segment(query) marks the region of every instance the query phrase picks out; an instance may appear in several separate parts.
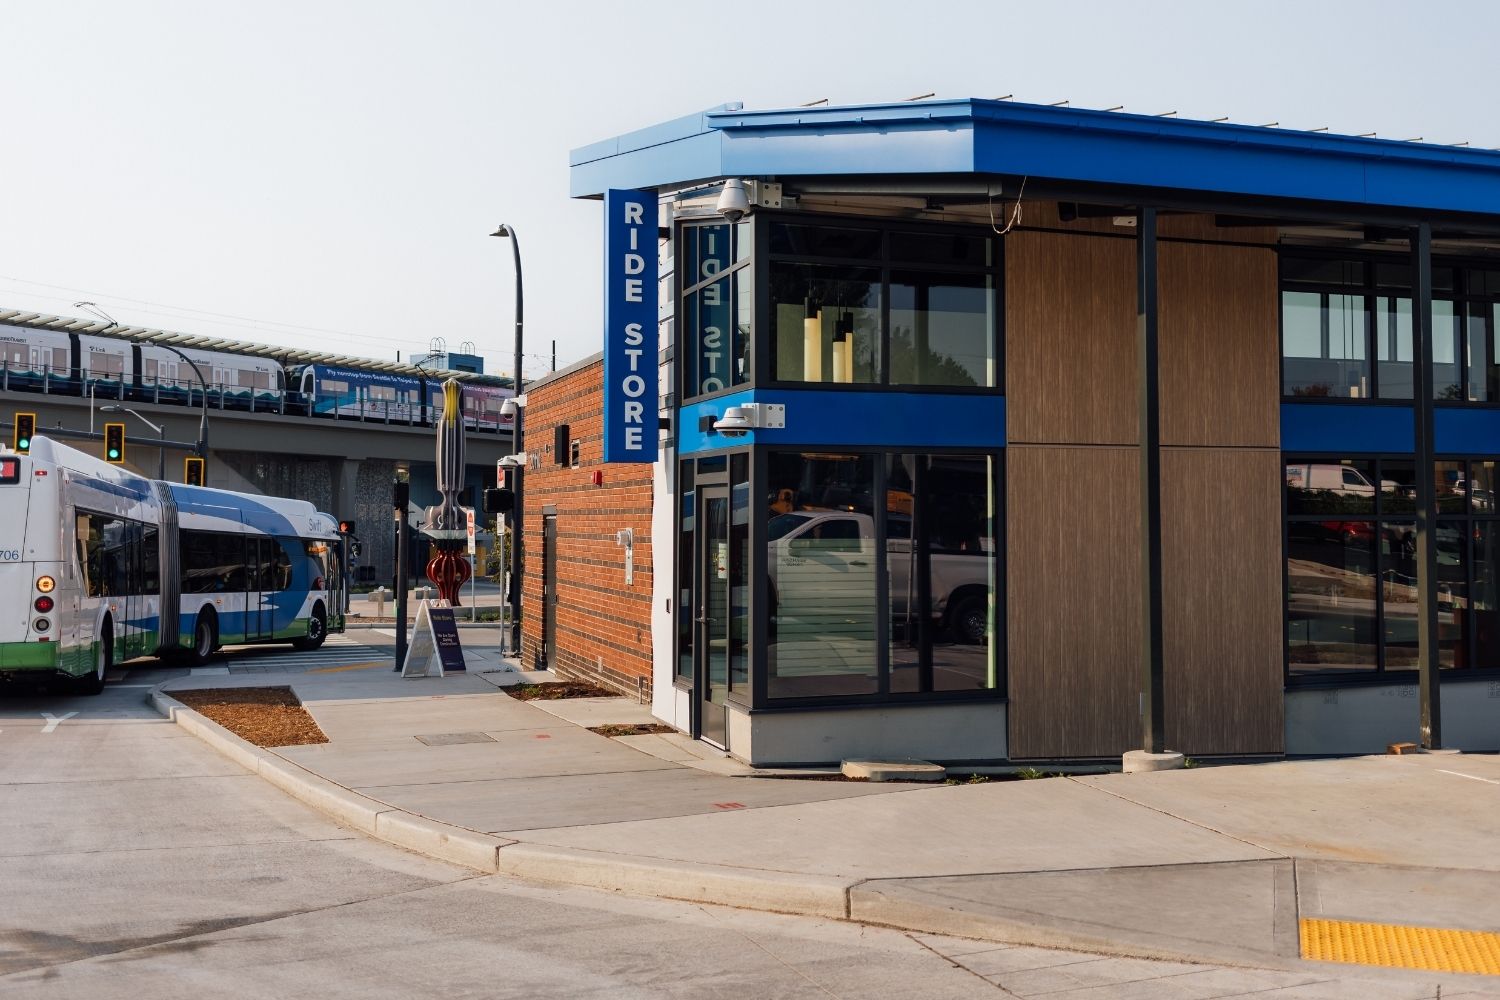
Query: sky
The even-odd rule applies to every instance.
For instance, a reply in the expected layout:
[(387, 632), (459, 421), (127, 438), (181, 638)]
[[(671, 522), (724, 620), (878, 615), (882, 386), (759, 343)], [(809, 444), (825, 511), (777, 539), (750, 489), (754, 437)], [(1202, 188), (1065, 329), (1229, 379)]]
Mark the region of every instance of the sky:
[(1018, 100), (1258, 123), (1500, 148), (1493, 68), (1500, 4), (1481, 2), (1013, 2), (760, 1), (755, 4), (333, 0), (211, 2), (0, 0), (5, 82), (0, 87), (0, 307), (88, 317), (72, 303), (88, 299), (122, 323), (392, 359), (422, 352), (439, 336), (453, 349), (472, 341), (494, 374), (513, 369), (514, 270), (508, 241), (488, 237), (502, 221), (518, 233), (525, 275), (525, 377), (563, 366), (599, 350), (602, 337), (600, 203), (568, 198), (570, 149), (734, 100), (750, 109), (794, 106), (827, 97), (834, 104), (1012, 95)]

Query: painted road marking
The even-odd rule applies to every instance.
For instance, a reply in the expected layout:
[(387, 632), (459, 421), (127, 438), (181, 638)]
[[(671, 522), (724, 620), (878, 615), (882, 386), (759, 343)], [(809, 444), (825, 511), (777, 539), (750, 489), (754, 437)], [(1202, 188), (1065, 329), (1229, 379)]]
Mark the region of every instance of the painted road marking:
[(1305, 918), (1300, 920), (1301, 954), (1304, 959), (1423, 970), (1500, 976), (1500, 934), (1478, 931)]
[(1496, 780), (1443, 769), (1436, 769), (1443, 773), (1466, 778), (1473, 780), (1494, 784), (1500, 784), (1500, 780)]
[(389, 668), (392, 661), (387, 660), (372, 661), (329, 667), (308, 669), (304, 673), (328, 673), (377, 668), (382, 667)]
[(79, 714), (74, 711), (66, 713), (60, 717), (55, 716), (47, 712), (40, 713), (46, 722), (41, 734), (51, 734), (64, 721)]

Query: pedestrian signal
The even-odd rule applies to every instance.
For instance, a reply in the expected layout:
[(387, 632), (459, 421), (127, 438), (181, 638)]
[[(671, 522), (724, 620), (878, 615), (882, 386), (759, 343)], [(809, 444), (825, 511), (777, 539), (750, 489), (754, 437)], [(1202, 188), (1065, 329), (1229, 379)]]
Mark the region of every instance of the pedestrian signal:
[(14, 423), (14, 437), (13, 444), (14, 450), (20, 453), (28, 453), (35, 432), (36, 420), (36, 413), (16, 413)]
[(355, 520), (344, 520), (339, 522), (339, 532), (346, 534), (355, 534), (356, 524)]
[(125, 423), (107, 423), (104, 428), (105, 444), (105, 458), (107, 462), (114, 464), (125, 464)]
[(205, 486), (205, 460), (200, 457), (187, 457), (184, 461), (184, 475), (183, 482), (188, 485), (195, 486)]

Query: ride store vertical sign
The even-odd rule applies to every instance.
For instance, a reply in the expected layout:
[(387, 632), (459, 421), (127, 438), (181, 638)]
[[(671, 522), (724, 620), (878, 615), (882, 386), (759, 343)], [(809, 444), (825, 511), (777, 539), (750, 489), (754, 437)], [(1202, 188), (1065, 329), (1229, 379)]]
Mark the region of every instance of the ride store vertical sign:
[(604, 462), (654, 462), (657, 456), (658, 290), (655, 194), (631, 190), (608, 190), (605, 195), (606, 232), (605, 239)]

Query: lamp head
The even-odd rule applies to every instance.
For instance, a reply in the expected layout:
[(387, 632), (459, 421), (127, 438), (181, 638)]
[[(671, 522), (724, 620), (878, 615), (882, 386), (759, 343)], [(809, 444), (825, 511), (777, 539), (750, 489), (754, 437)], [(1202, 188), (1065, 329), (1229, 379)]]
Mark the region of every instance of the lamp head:
[(494, 237), (507, 238), (512, 237), (512, 232), (509, 226), (503, 223), (498, 226), (496, 231), (490, 235)]

